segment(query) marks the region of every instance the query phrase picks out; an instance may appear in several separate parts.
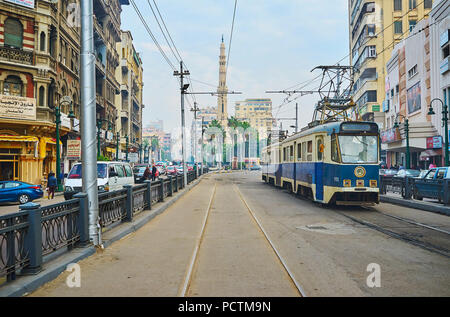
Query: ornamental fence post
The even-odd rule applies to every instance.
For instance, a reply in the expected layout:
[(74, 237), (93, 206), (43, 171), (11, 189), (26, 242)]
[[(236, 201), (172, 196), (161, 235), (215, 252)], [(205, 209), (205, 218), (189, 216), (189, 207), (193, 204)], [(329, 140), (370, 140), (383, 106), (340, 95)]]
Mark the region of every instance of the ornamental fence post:
[(40, 205), (30, 202), (19, 206), (20, 211), (28, 211), (28, 219), (29, 225), (28, 232), (25, 238), (25, 249), (29, 255), (29, 263), (22, 271), (23, 274), (35, 274), (39, 273), (42, 269), (42, 233), (41, 212)]
[(84, 247), (85, 246), (89, 245), (90, 241), (89, 234), (89, 214), (88, 195), (89, 194), (85, 193), (80, 192), (82, 193), (78, 193), (73, 196), (74, 198), (78, 198), (80, 201), (80, 208), (77, 226), (80, 234), (80, 240), (78, 244), (78, 246)]
[(147, 202), (148, 209), (152, 209), (151, 192), (151, 183), (153, 183), (149, 180), (145, 180), (144, 183), (146, 183), (147, 187), (146, 186), (145, 198)]
[(170, 175), (168, 176), (169, 182), (169, 196), (173, 196), (173, 187), (172, 176)]
[(126, 205), (126, 216), (125, 220), (130, 222), (131, 220), (132, 222), (133, 214), (133, 186), (128, 184), (127, 184), (123, 186), (127, 191), (126, 202), (125, 207)]

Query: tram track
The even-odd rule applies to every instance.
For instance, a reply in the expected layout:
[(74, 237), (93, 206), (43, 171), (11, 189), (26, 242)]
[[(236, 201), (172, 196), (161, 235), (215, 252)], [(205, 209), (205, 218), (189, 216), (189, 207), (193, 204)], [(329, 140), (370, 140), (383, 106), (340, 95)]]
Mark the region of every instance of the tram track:
[[(197, 283), (198, 275), (202, 273), (201, 264), (204, 261), (198, 259), (206, 254), (210, 257), (211, 254), (208, 253), (208, 247), (203, 247), (204, 243), (209, 241), (208, 234), (205, 233), (209, 227), (208, 222), (211, 217), (211, 210), (215, 210), (214, 206), (216, 195), (218, 181), (223, 179), (216, 179), (214, 185), (214, 189), (204, 216), (203, 223), (195, 246), (180, 290), (178, 294), (179, 297), (184, 297), (189, 296), (192, 291), (195, 295), (195, 286), (192, 286)], [(242, 211), (248, 211), (249, 221), (255, 226), (257, 231), (261, 234), (261, 238), (267, 243), (269, 251), (267, 252), (273, 252), (274, 255), (278, 264), (274, 264), (280, 266), (280, 273), (288, 275), (283, 278), (286, 282), (289, 281), (291, 289), (301, 297), (306, 297), (305, 292), (299, 283), (295, 278), (292, 272), (289, 268), (286, 262), (273, 242), (257, 217), (240, 191), (235, 182), (232, 182), (232, 188), (236, 194), (236, 202), (239, 201), (243, 206)], [(240, 264), (244, 267), (248, 266), (245, 261)], [(245, 241), (241, 241), (241, 243), (245, 243)]]
[(333, 210), (337, 213), (357, 223), (402, 241), (441, 255), (450, 258), (450, 232), (441, 229), (408, 219), (384, 213), (379, 211), (374, 207), (362, 207), (364, 211), (343, 211)]

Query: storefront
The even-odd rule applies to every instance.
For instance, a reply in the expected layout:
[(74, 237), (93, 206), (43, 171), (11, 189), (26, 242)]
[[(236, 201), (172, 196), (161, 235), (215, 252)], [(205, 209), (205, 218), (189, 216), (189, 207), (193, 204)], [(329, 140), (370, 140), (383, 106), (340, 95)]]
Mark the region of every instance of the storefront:
[(441, 136), (437, 136), (433, 137), (427, 137), (427, 150), (420, 152), (420, 167), (423, 169), (428, 169), (431, 163), (437, 166), (443, 166), (443, 144)]
[(31, 136), (9, 135), (0, 135), (0, 180), (21, 180), (28, 181), (31, 179), (25, 179), (26, 173), (29, 167), (30, 162), (32, 162), (38, 159), (37, 146), (39, 143), (39, 138)]

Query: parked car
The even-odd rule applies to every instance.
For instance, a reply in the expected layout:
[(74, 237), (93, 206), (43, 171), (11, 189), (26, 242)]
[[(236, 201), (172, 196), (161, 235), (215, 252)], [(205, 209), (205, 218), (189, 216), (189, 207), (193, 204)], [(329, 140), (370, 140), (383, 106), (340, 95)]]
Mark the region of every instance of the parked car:
[(261, 170), (261, 166), (256, 164), (250, 166), (250, 170)]
[[(129, 163), (123, 162), (106, 162), (102, 161), (97, 163), (97, 181), (98, 191), (100, 192), (117, 190), (123, 188), (123, 185), (129, 184), (131, 185), (135, 184), (133, 171)], [(64, 198), (67, 200), (72, 198), (74, 194), (82, 191), (82, 164), (79, 163), (74, 165), (71, 170), (65, 183)]]
[(160, 165), (156, 165), (157, 170), (160, 176), (161, 175), (165, 175), (166, 173), (166, 171), (164, 167)]
[(187, 171), (190, 172), (188, 171), (193, 171), (194, 169), (193, 165), (189, 163), (185, 165), (187, 166)]
[(168, 166), (166, 170), (168, 175), (176, 175), (177, 173), (177, 168), (174, 166)]
[(397, 170), (391, 169), (380, 169), (379, 171), (379, 175), (382, 176), (395, 176), (398, 172)]
[(437, 200), (442, 201), (444, 197), (442, 182), (439, 182), (439, 180), (450, 179), (450, 167), (438, 167), (429, 169), (423, 177), (419, 179), (414, 182), (414, 188), (413, 195), (414, 199), (422, 200), (424, 198), (439, 199)]
[(183, 166), (181, 165), (177, 166), (176, 165), (177, 173), (180, 174), (178, 175), (183, 174)]
[(0, 181), (0, 202), (19, 202), (20, 204), (24, 204), (43, 197), (43, 191), (40, 185), (34, 185), (27, 183), (19, 181)]
[(403, 177), (401, 178), (408, 177), (418, 177), (420, 175), (420, 171), (419, 170), (409, 169), (401, 169), (403, 170), (399, 170), (398, 173), (393, 177)]
[[(152, 175), (152, 166), (151, 166), (148, 164), (136, 164), (133, 169), (135, 183), (143, 183), (145, 180), (143, 176), (146, 169), (148, 167), (150, 171), (150, 178)], [(159, 176), (159, 174), (157, 170), (155, 177), (158, 178)]]
[(425, 170), (421, 170), (419, 175), (417, 177), (413, 177), (416, 179), (420, 179), (424, 178), (426, 174), (427, 174), (429, 170), (427, 169)]

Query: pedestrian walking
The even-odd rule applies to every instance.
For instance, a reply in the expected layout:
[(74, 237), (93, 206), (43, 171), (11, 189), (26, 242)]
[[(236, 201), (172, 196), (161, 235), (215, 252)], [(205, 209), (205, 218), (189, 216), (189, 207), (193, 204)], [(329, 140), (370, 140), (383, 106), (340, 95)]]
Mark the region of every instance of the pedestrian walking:
[(145, 180), (149, 180), (151, 176), (151, 172), (149, 166), (147, 166), (144, 172), (143, 176)]
[(155, 181), (155, 177), (157, 172), (157, 169), (155, 165), (153, 165), (152, 168), (152, 181)]
[(51, 199), (54, 199), (54, 195), (57, 184), (57, 180), (54, 173), (52, 172), (50, 172), (48, 176), (48, 181), (47, 185), (48, 189), (48, 198), (49, 200), (51, 195)]

